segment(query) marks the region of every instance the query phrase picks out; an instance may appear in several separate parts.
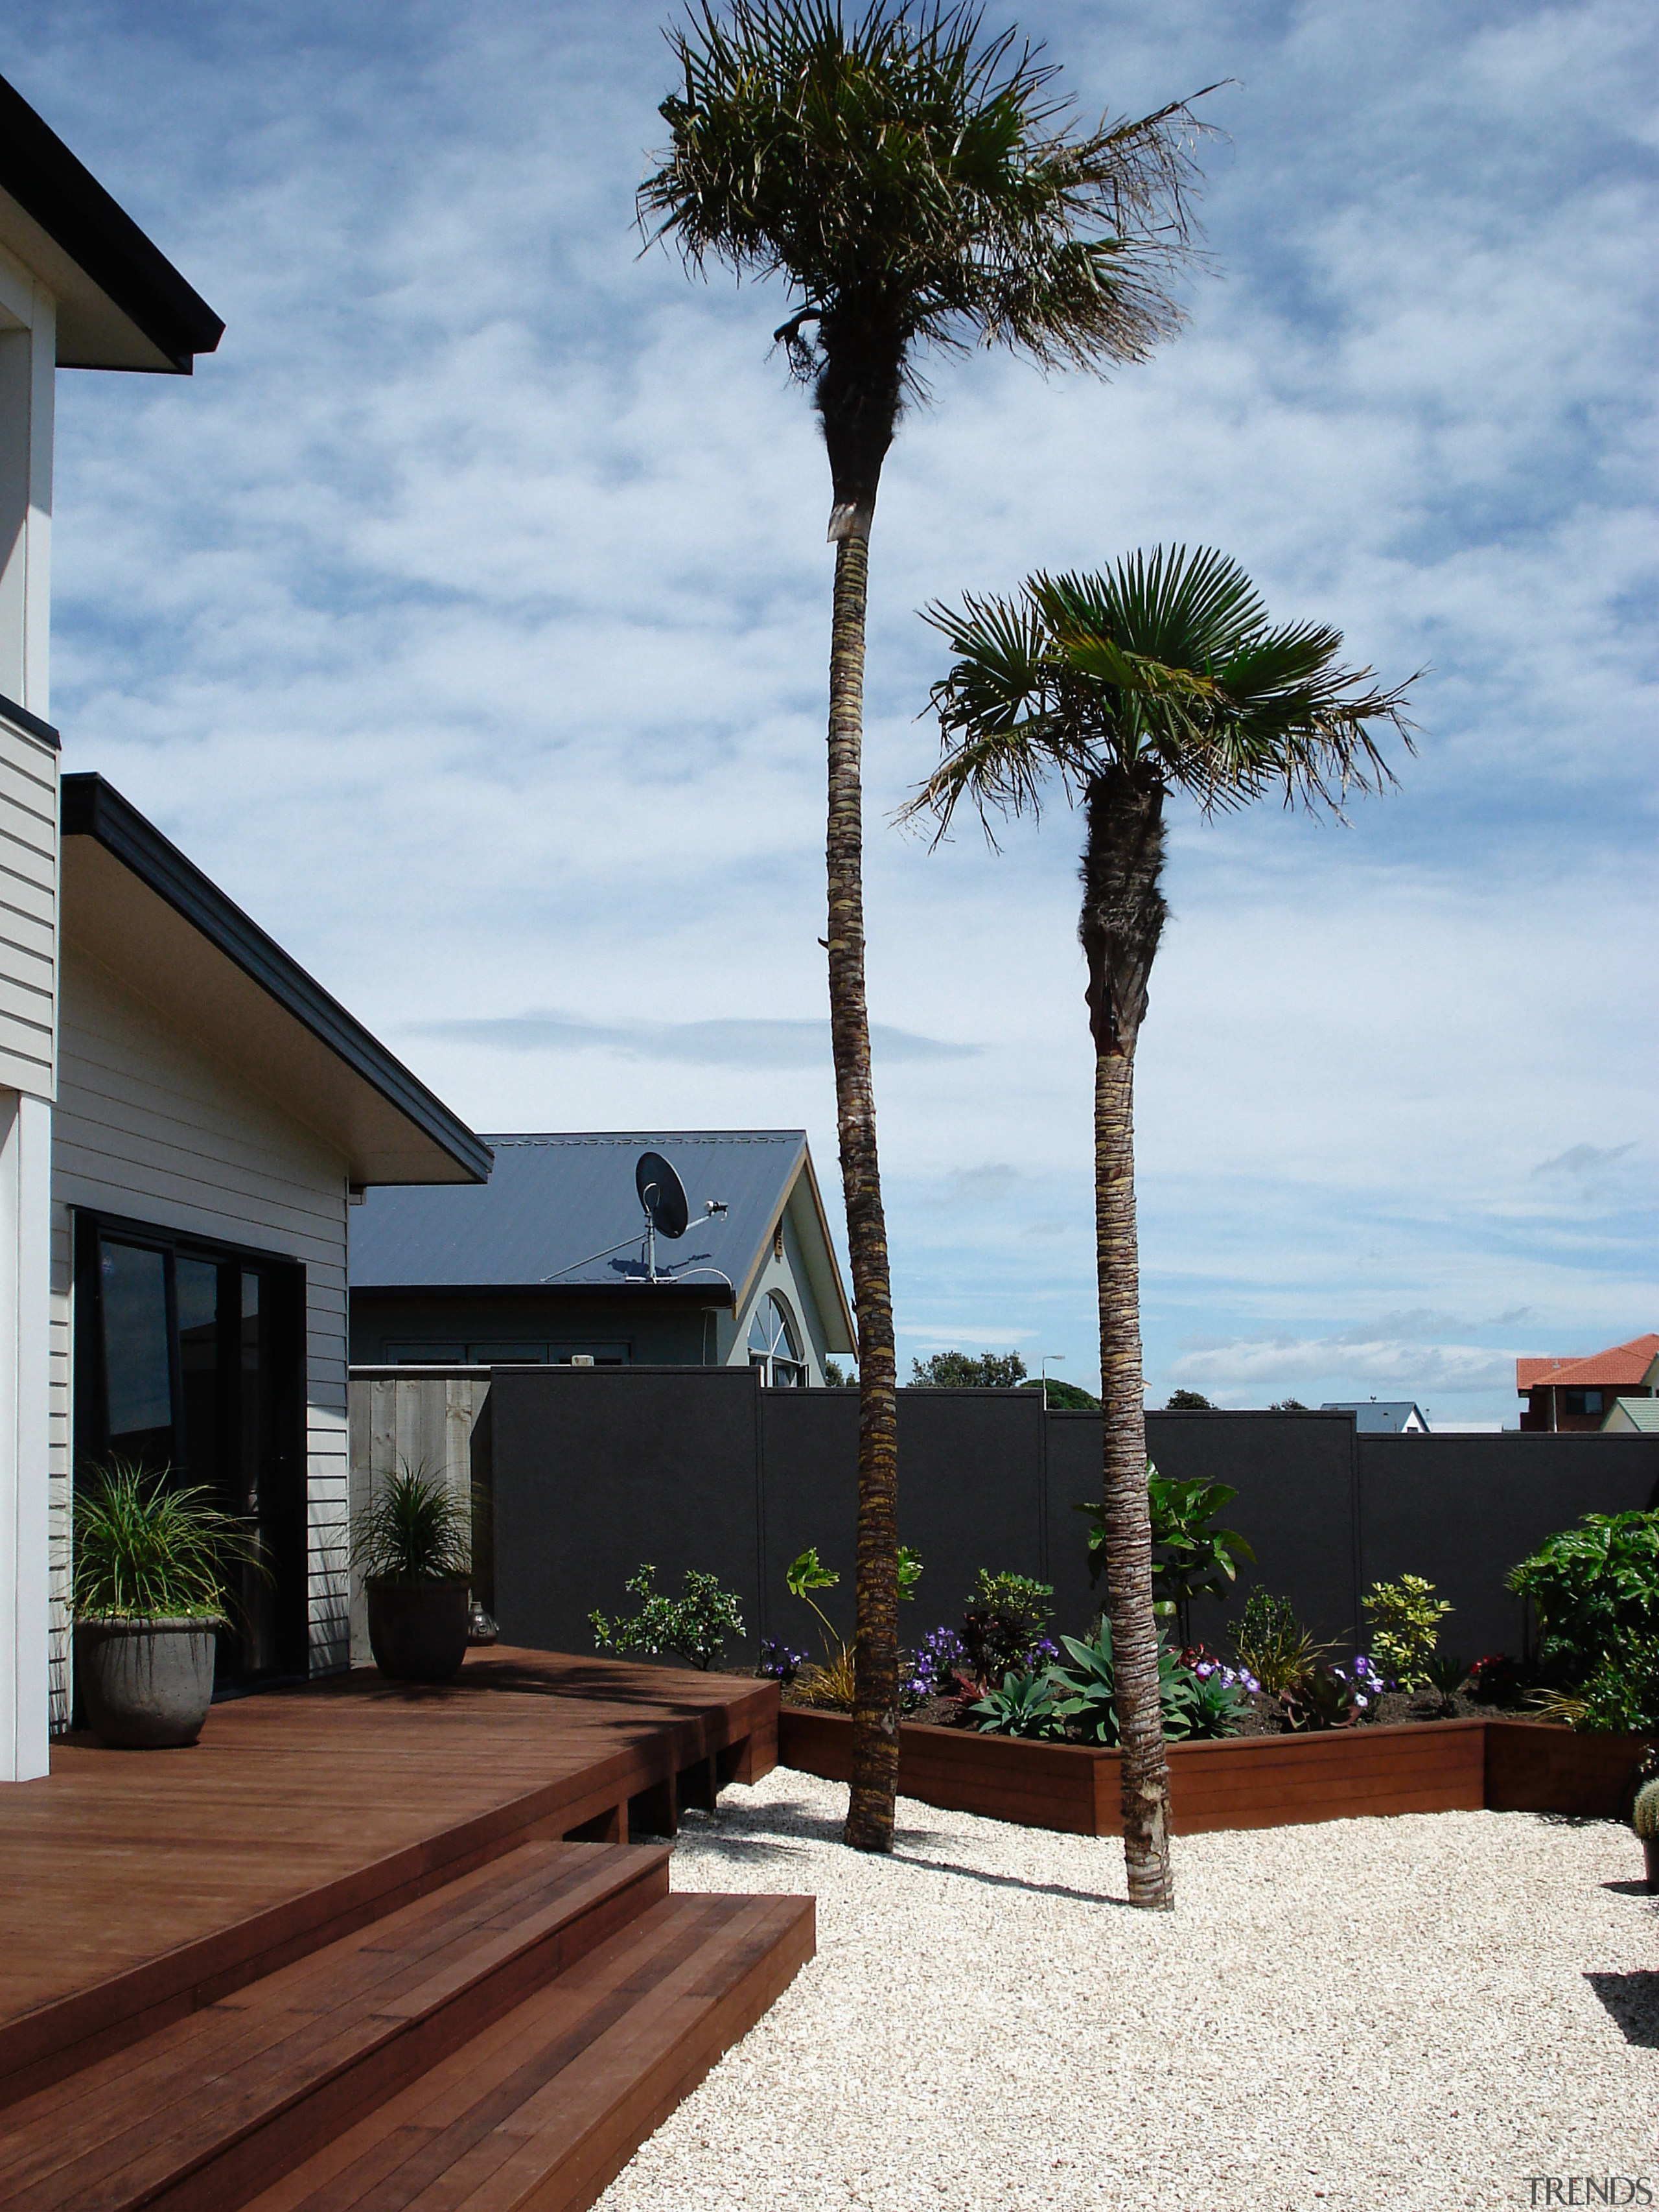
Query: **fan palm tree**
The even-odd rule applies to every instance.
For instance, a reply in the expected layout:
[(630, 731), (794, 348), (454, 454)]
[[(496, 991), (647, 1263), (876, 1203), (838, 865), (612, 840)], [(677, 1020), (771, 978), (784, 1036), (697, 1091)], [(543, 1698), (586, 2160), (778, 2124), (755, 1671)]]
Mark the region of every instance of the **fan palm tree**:
[(963, 799), (975, 803), (989, 836), (994, 817), (1036, 813), (1050, 780), (1085, 814), (1079, 935), (1087, 968), (1086, 1000), (1095, 1052), (1095, 1195), (1104, 1440), (1103, 1475), (1108, 1592), (1122, 1753), (1122, 1810), (1131, 1900), (1142, 1905), (1170, 1906), (1168, 1769), (1162, 1732), (1152, 1575), (1133, 1171), (1133, 1060), (1166, 910), (1162, 888), (1166, 799), (1183, 790), (1207, 816), (1278, 791), (1287, 803), (1338, 811), (1346, 792), (1380, 788), (1395, 781), (1371, 732), (1389, 725), (1411, 745), (1399, 690), (1377, 690), (1370, 670), (1340, 665), (1340, 633), (1313, 623), (1273, 629), (1249, 577), (1216, 551), (1132, 556), (1103, 574), (1030, 577), (1012, 599), (975, 598), (927, 611), (956, 659), (931, 695), (940, 724), (944, 757), (907, 812), (929, 811), (941, 836)]
[(836, 559), (830, 672), (827, 950), (839, 1140), (858, 1330), (860, 1400), (853, 1781), (845, 1839), (861, 1849), (890, 1850), (898, 1751), (896, 1405), (889, 1262), (879, 1180), (866, 988), (861, 864), (861, 742), (868, 541), (881, 471), (906, 395), (921, 396), (917, 353), (999, 343), (1044, 366), (1108, 367), (1143, 359), (1182, 319), (1169, 286), (1188, 246), (1194, 121), (1186, 105), (1081, 131), (1050, 88), (1056, 70), (1009, 33), (986, 40), (975, 9), (878, 0), (849, 20), (836, 0), (734, 0), (721, 12), (705, 2), (667, 33), (684, 86), (660, 105), (672, 144), (637, 194), (641, 233), (675, 245), (692, 271), (713, 259), (743, 275), (784, 277), (793, 310), (775, 336), (813, 397), (830, 458)]

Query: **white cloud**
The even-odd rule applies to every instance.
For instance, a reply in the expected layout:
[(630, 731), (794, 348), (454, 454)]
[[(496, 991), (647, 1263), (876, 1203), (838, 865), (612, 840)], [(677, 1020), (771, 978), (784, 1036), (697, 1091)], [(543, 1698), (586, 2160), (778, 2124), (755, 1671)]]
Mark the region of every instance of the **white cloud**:
[[(1219, 280), (1194, 286), (1188, 336), (1109, 386), (985, 358), (933, 366), (937, 405), (904, 422), (884, 484), (872, 558), (866, 854), (878, 1104), (900, 1321), (915, 1339), (1063, 1350), (1071, 1380), (1095, 1372), (1088, 1047), (1075, 937), (1075, 825), (1015, 829), (999, 860), (966, 837), (933, 855), (883, 826), (933, 749), (917, 713), (936, 667), (925, 601), (1162, 538), (1219, 543), (1247, 564), (1275, 611), (1325, 616), (1391, 680), (1421, 665), (1422, 757), (1345, 832), (1275, 817), (1176, 828), (1169, 887), (1176, 916), (1155, 975), (1138, 1086), (1145, 1327), (1155, 1398), (1190, 1358), (1235, 1358), (1227, 1390), (1285, 1394), (1272, 1346), (1420, 1398), (1447, 1361), (1471, 1412), (1513, 1414), (1487, 1328), (1345, 1343), (1358, 1313), (1528, 1314), (1527, 1350), (1613, 1341), (1653, 1318), (1653, 1048), (1632, 948), (1653, 942), (1652, 407), (1646, 12), (1634, 6), (1218, 5), (1054, 5), (1021, 10), (1092, 106), (1144, 107), (1220, 76), (1208, 216)], [(667, 66), (654, 5), (177, 15), (29, 2), (15, 21), (7, 70), (228, 319), (225, 343), (193, 380), (61, 380), (55, 696), (70, 768), (99, 766), (479, 1127), (805, 1124), (834, 1182), (834, 1097), (820, 1060), (826, 470), (805, 402), (767, 351), (776, 295), (690, 284), (664, 255), (637, 259), (630, 206)]]

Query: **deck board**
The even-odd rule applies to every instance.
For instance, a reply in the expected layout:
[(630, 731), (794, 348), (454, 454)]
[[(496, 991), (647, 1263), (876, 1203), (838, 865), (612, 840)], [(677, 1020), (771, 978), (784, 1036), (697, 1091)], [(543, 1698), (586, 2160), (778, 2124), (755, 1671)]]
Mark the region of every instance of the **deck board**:
[(775, 1759), (776, 1690), (757, 1680), (500, 1649), (471, 1654), (459, 1682), (436, 1689), (388, 1684), (371, 1670), (215, 1706), (198, 1746), (181, 1751), (120, 1754), (74, 1737), (53, 1746), (52, 1777), (0, 1791), (0, 2102), (8, 2101), (294, 1959), (533, 1837), (553, 1840), (699, 1767), (730, 1749), (744, 1774), (765, 1772)]

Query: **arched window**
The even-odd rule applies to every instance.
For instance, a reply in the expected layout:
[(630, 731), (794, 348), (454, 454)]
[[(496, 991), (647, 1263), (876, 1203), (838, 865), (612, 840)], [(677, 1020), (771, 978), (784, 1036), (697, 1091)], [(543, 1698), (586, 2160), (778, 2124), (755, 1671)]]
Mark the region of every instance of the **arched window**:
[(793, 1321), (782, 1299), (775, 1293), (768, 1293), (755, 1309), (747, 1339), (750, 1364), (762, 1370), (762, 1382), (773, 1387), (805, 1388), (808, 1378)]

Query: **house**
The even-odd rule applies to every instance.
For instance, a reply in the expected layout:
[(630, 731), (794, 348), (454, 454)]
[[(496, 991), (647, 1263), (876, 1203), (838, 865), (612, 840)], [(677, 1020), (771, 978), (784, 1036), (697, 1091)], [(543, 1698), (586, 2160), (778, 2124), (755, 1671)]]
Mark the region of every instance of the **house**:
[(1659, 1389), (1659, 1334), (1650, 1333), (1587, 1357), (1534, 1357), (1516, 1358), (1516, 1392), (1528, 1401), (1518, 1424), (1522, 1431), (1600, 1431), (1616, 1398), (1652, 1398)]
[(1601, 1425), (1603, 1432), (1659, 1436), (1659, 1397), (1650, 1396), (1620, 1396), (1614, 1399)]
[(1361, 1435), (1429, 1434), (1429, 1426), (1420, 1409), (1413, 1401), (1380, 1401), (1373, 1398), (1365, 1401), (1324, 1401), (1321, 1411), (1341, 1411), (1354, 1414), (1357, 1432)]
[[(767, 1383), (792, 1388), (823, 1383), (827, 1359), (854, 1351), (854, 1328), (804, 1131), (766, 1131), (489, 1135), (495, 1165), (484, 1188), (380, 1190), (368, 1194), (354, 1224), (351, 1252), (351, 1356), (354, 1365), (541, 1364), (756, 1365)], [(690, 1224), (680, 1239), (657, 1237), (648, 1249), (636, 1168), (645, 1152), (663, 1155), (682, 1179)]]
[(348, 1663), (347, 1243), (353, 1196), (384, 1182), (478, 1183), (490, 1170), (488, 1147), (100, 775), (63, 778), (61, 1006), (51, 1185), (52, 1717), (68, 1718), (67, 1571), (73, 1475), (112, 1456), (167, 1468), (258, 1525), (271, 1580), (247, 1579), (240, 1632), (220, 1639), (218, 1681), (300, 1676)]
[(13, 88), (0, 79), (0, 1780), (45, 1775), (50, 1733), (70, 1718), (69, 1581), (73, 1484), (82, 1469), (114, 1455), (173, 1471), (258, 1525), (273, 1574), (248, 1583), (241, 1633), (221, 1641), (221, 1673), (248, 1681), (345, 1664), (346, 1242), (351, 1191), (391, 1176), (476, 1181), (489, 1173), (488, 1148), (112, 788), (95, 775), (59, 776), (60, 740), (50, 718), (48, 649), (54, 379), (59, 367), (186, 374), (221, 337), (222, 322)]
[(212, 351), (223, 331), (220, 319), (8, 82), (0, 78), (0, 1779), (33, 1778), (47, 1771), (50, 1617), (48, 1456), (50, 1206), (53, 1103), (57, 1089), (58, 897), (58, 744), (49, 703), (50, 580), (55, 378), (59, 368), (190, 374), (196, 354)]

